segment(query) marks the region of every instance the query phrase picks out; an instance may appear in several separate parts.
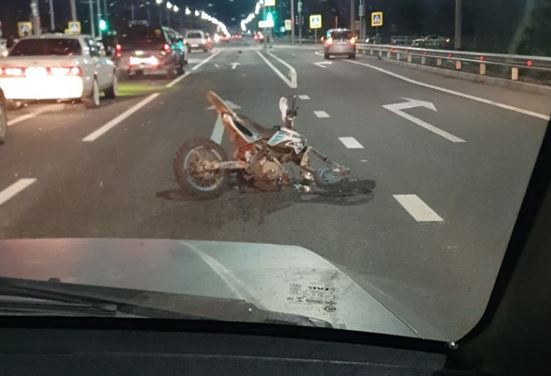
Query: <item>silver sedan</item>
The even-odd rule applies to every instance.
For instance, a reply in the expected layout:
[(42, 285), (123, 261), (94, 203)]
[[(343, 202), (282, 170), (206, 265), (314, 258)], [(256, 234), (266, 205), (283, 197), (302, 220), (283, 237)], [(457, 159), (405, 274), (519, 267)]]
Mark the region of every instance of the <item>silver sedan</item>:
[(352, 59), (356, 57), (356, 38), (354, 32), (348, 29), (332, 29), (327, 32), (327, 39), (324, 44), (324, 55), (327, 60), (332, 56), (338, 55), (339, 56), (346, 56)]

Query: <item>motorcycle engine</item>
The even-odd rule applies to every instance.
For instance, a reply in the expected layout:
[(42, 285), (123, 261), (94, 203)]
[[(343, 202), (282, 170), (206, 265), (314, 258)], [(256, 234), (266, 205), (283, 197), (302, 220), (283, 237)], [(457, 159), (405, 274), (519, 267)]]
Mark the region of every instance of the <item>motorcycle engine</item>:
[(279, 189), (279, 188), (284, 177), (284, 169), (278, 160), (267, 153), (261, 152), (255, 155), (254, 155), (250, 163), (251, 167), (251, 172), (254, 177), (254, 182), (257, 187), (264, 190), (270, 190)]

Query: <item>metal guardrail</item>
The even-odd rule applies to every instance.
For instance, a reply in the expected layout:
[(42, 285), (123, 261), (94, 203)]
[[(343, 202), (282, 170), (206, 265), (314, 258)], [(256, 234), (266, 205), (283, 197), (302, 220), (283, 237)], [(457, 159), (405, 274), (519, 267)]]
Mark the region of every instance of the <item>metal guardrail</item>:
[(438, 67), (443, 65), (444, 62), (452, 62), (455, 66), (455, 70), (461, 71), (464, 62), (479, 64), (479, 75), (486, 75), (487, 71), (487, 67), (492, 65), (506, 67), (510, 68), (510, 78), (515, 81), (519, 79), (519, 71), (524, 70), (546, 72), (551, 73), (551, 57), (499, 54), (495, 53), (473, 52), (449, 50), (429, 49), (404, 46), (388, 45), (366, 44), (357, 44), (358, 51), (363, 51), (367, 54), (374, 55), (381, 57), (385, 54), (387, 59), (394, 59), (398, 61), (405, 60), (410, 63), (415, 63), (424, 65), (429, 64), (429, 58)]

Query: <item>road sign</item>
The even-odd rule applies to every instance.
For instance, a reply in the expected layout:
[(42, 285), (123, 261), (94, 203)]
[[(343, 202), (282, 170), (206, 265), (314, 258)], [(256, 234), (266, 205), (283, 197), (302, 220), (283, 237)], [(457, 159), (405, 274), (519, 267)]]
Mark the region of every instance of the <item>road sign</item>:
[(310, 15), (309, 20), (310, 25), (310, 29), (318, 29), (322, 28), (322, 15), (320, 14), (313, 14), (315, 15)]
[(371, 26), (374, 27), (382, 27), (383, 25), (383, 12), (372, 12), (371, 15)]
[(276, 4), (276, 0), (264, 0), (264, 6), (268, 7), (271, 6), (275, 6)]
[(361, 28), (361, 21), (357, 20), (354, 20), (354, 30), (360, 30)]
[(286, 31), (288, 31), (292, 30), (292, 21), (291, 19), (287, 19), (285, 20), (285, 24), (284, 26)]
[(80, 34), (81, 32), (81, 23), (78, 21), (72, 21), (68, 22), (68, 28), (69, 34)]
[(32, 23), (30, 22), (18, 22), (18, 33), (19, 37), (23, 37), (30, 36), (32, 33)]

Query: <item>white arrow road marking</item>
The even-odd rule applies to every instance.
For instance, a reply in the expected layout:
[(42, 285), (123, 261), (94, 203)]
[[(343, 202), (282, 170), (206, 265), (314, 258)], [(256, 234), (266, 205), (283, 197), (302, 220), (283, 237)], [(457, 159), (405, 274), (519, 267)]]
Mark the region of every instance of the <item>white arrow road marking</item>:
[(339, 140), (343, 143), (346, 148), (351, 149), (362, 149), (364, 148), (362, 144), (361, 144), (353, 137), (339, 137)]
[(299, 99), (304, 100), (309, 100), (311, 99), (310, 96), (306, 95), (299, 95), (299, 97), (298, 95)]
[(407, 194), (403, 195), (392, 195), (408, 213), (418, 222), (441, 222), (445, 220), (441, 217), (433, 210), (420, 198), (416, 195), (412, 194)]
[(345, 60), (345, 62), (364, 66), (398, 79), (412, 84), (442, 92), (474, 101), (519, 113), (544, 120), (549, 121), (551, 117), (547, 115), (528, 110), (494, 101), (472, 95), (457, 91), (441, 87), (412, 79), (373, 65), (351, 60)]
[(110, 121), (87, 136), (81, 141), (85, 142), (94, 142), (103, 135), (123, 121), (158, 97), (161, 93), (153, 93), (129, 109)]
[(384, 105), (382, 107), (410, 121), (415, 124), (432, 132), (454, 143), (462, 143), (466, 142), (466, 141), (432, 125), (424, 121), (406, 113), (403, 110), (415, 108), (419, 107), (423, 107), (436, 112), (437, 110), (433, 103), (424, 101), (417, 100), (409, 98), (403, 98), (407, 102), (398, 103), (394, 104)]
[(315, 65), (321, 68), (327, 68), (326, 65), (331, 65), (332, 63), (333, 62), (324, 61), (323, 62), (319, 62), (313, 63)]
[(232, 64), (231, 62), (232, 70), (234, 70), (238, 67), (236, 66), (242, 65), (238, 62), (233, 62)]
[[(224, 103), (231, 109), (241, 109), (242, 107), (229, 100), (224, 100)], [(211, 106), (206, 109), (208, 110), (214, 110), (214, 106)]]
[(321, 52), (317, 51), (313, 53), (316, 55), (319, 56), (323, 56), (325, 55)]
[(327, 112), (323, 111), (314, 111), (314, 114), (319, 118), (329, 118), (330, 116)]
[(291, 66), (276, 56), (268, 52), (268, 54), (276, 59), (286, 66), (290, 69), (289, 76), (290, 74), (290, 79), (278, 69), (261, 53), (257, 49), (255, 51), (261, 58), (274, 72), (279, 77), (291, 88), (295, 89), (298, 87), (297, 80), (297, 74), (295, 69)]
[(23, 179), (20, 179), (13, 184), (7, 188), (0, 192), (0, 206), (31, 185), (37, 181), (37, 179), (31, 178), (27, 178)]

